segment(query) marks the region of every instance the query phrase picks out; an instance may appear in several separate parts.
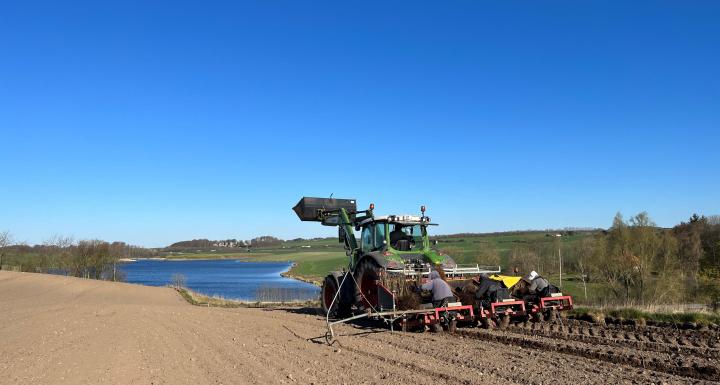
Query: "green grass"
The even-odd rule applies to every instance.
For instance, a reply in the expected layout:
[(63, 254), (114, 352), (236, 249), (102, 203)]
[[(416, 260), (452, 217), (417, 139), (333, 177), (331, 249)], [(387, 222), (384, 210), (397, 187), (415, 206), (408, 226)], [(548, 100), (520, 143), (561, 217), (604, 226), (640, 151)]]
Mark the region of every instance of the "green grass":
[(296, 264), (288, 273), (289, 275), (313, 282), (317, 284), (321, 283), (324, 276), (331, 271), (340, 270), (348, 265), (348, 259), (343, 252), (332, 251), (328, 252), (322, 251), (308, 251), (292, 253), (272, 254), (255, 255), (244, 260), (255, 261), (292, 261)]

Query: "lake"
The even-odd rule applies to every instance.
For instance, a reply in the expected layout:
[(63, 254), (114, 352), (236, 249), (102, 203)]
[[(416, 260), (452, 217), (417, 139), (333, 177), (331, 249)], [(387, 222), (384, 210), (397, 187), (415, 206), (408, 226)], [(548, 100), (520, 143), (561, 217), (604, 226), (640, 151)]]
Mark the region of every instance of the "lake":
[(126, 282), (152, 286), (165, 286), (171, 284), (173, 275), (182, 274), (185, 279), (185, 286), (194, 291), (207, 295), (248, 301), (267, 300), (287, 301), (296, 300), (308, 300), (317, 299), (319, 295), (319, 288), (311, 284), (288, 278), (282, 277), (280, 274), (290, 269), (292, 262), (248, 262), (237, 260), (145, 260), (141, 259), (135, 262), (123, 263), (120, 268), (126, 275)]

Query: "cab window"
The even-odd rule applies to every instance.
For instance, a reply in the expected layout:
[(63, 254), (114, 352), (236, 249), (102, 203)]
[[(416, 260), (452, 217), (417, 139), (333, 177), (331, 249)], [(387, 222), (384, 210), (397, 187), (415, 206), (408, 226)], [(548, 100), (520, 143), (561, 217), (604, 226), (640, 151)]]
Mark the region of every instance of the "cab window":
[(385, 244), (384, 243), (386, 239), (386, 226), (384, 223), (380, 223), (375, 226), (375, 245), (374, 249), (378, 250), (379, 249), (383, 249)]
[(393, 228), (392, 232), (390, 234), (390, 243), (393, 248), (402, 251), (408, 251), (424, 247), (423, 246), (424, 227), (420, 225), (410, 225), (392, 224)]
[(373, 250), (374, 242), (374, 233), (375, 225), (373, 224), (367, 226), (363, 228), (361, 236), (361, 247), (364, 252), (368, 252)]

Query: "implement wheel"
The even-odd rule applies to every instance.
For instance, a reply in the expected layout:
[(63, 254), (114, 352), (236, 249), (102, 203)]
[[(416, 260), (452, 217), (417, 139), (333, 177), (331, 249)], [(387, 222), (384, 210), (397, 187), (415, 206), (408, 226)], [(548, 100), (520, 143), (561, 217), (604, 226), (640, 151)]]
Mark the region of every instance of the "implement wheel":
[(509, 326), (510, 322), (510, 316), (506, 314), (502, 314), (504, 315), (501, 315), (498, 321), (499, 330), (500, 329), (505, 329)]
[(457, 320), (454, 319), (450, 321), (448, 325), (448, 332), (451, 334), (455, 334), (457, 329)]
[(557, 313), (555, 309), (550, 309), (546, 311), (545, 316), (545, 321), (549, 322), (553, 322), (555, 321), (557, 317)]
[(532, 321), (536, 323), (542, 322), (543, 318), (543, 317), (542, 313), (538, 312), (534, 312), (536, 313), (532, 313)]
[(483, 317), (480, 322), (482, 327), (482, 328), (486, 329), (491, 330), (494, 328), (495, 324), (493, 320), (488, 317)]

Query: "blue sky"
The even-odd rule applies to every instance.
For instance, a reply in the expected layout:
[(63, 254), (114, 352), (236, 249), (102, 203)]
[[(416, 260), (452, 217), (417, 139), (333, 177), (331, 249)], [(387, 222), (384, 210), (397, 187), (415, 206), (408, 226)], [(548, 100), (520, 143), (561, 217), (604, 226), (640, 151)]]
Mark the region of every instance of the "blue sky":
[(357, 198), (362, 207), (374, 201), (377, 213), (414, 213), (424, 203), (442, 233), (477, 232), (573, 226), (609, 226), (616, 211), (629, 215), (646, 210), (659, 225), (671, 226), (694, 213), (720, 214), (720, 165), (720, 2), (570, 1), (532, 2), (298, 2), (294, 1), (228, 2), (143, 1), (45, 2), (25, 1), (0, 4), (0, 230), (10, 230), (18, 240), (34, 243), (58, 234), (159, 246), (188, 238), (248, 238), (271, 233), (284, 238), (333, 235), (332, 229), (298, 221), (290, 209), (302, 195)]

